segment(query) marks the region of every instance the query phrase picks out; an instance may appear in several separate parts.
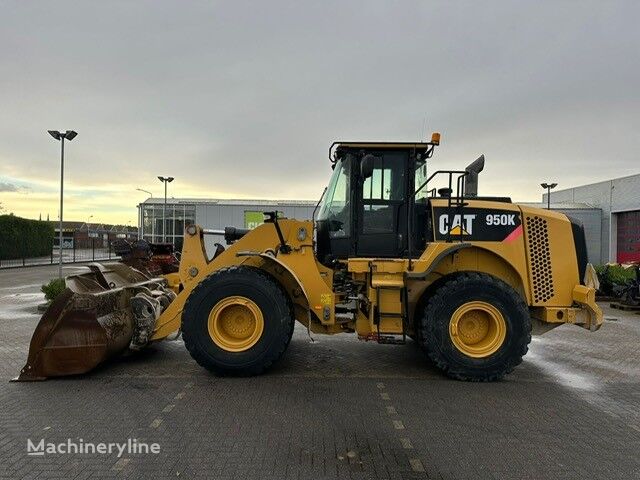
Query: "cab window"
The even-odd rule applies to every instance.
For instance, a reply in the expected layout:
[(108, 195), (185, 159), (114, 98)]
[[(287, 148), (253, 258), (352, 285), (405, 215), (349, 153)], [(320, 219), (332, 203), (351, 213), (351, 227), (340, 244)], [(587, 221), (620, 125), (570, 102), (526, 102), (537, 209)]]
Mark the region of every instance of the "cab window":
[(416, 202), (426, 203), (426, 199), (428, 198), (428, 192), (429, 190), (427, 186), (423, 186), (427, 179), (427, 165), (425, 161), (423, 164), (416, 167), (415, 180), (415, 189), (422, 188), (415, 196)]
[(405, 192), (405, 167), (404, 156), (397, 158), (392, 152), (375, 157), (373, 174), (362, 182), (362, 194), (363, 210), (362, 233), (366, 234), (377, 233), (393, 233), (397, 228), (397, 205), (403, 201)]
[(327, 192), (317, 219), (328, 220), (330, 238), (348, 237), (350, 234), (351, 212), (350, 197), (350, 187), (351, 183), (350, 174), (350, 162), (345, 163), (339, 160), (335, 166), (334, 171), (328, 187)]

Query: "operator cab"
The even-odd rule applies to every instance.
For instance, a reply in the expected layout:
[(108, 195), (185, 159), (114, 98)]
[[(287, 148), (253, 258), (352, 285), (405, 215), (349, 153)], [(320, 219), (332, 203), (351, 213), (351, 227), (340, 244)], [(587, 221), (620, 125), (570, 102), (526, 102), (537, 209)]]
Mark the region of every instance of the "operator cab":
[(433, 153), (434, 147), (439, 144), (439, 134), (434, 134), (431, 142), (417, 143), (380, 143), (346, 142), (334, 143), (330, 149), (330, 159), (334, 170), (317, 216), (317, 248), (318, 258), (327, 265), (334, 260), (352, 257), (363, 257), (394, 258), (419, 255), (424, 249), (430, 234), (431, 226), (426, 187), (414, 195), (415, 189), (426, 182), (426, 161)]

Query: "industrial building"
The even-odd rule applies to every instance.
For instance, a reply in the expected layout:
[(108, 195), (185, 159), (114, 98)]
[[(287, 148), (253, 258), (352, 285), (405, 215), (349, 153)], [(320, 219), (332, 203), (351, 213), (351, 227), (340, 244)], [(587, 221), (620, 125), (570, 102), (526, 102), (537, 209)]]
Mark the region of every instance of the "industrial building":
[[(67, 249), (106, 248), (116, 240), (121, 239), (134, 240), (138, 234), (138, 230), (135, 226), (91, 223), (80, 221), (63, 221), (63, 249)], [(51, 221), (49, 222), (54, 228), (53, 247), (57, 249), (59, 245), (59, 221)]]
[[(233, 226), (243, 228), (253, 228), (263, 222), (263, 211), (278, 211), (280, 216), (301, 219), (311, 219), (317, 202), (313, 201), (283, 200), (249, 200), (174, 198), (167, 199), (166, 212), (163, 198), (150, 198), (138, 205), (140, 236), (149, 242), (164, 242), (173, 243), (179, 251), (182, 247), (185, 226), (192, 224), (197, 224), (207, 229), (221, 229), (227, 226)], [(224, 243), (220, 237), (208, 236), (206, 240), (207, 251), (212, 251), (213, 244), (217, 242)], [(163, 217), (165, 220), (163, 229)]]
[[(565, 203), (583, 205), (583, 208), (598, 209), (600, 213), (600, 223), (599, 238), (596, 226), (590, 223), (586, 224), (588, 248), (599, 242), (599, 255), (594, 251), (589, 251), (589, 258), (592, 263), (601, 263), (614, 262), (623, 263), (640, 261), (640, 174), (634, 175), (551, 192), (551, 200), (552, 206)], [(546, 206), (547, 194), (543, 194), (543, 202)]]

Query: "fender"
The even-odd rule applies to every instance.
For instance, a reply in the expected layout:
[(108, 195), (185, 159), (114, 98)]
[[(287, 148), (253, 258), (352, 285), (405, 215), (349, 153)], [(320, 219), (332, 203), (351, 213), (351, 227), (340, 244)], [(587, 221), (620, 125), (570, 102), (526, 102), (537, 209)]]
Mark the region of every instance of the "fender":
[[(428, 247), (423, 256), (428, 266), (427, 270), (421, 271), (410, 271), (405, 274), (405, 278), (410, 279), (424, 279), (433, 272), (444, 258), (462, 249), (469, 248), (473, 246), (471, 243), (458, 243), (454, 244), (440, 243), (433, 243)], [(428, 253), (433, 246), (433, 252), (429, 254)]]
[[(267, 265), (271, 264), (284, 269), (289, 275), (295, 283), (295, 288), (299, 289), (306, 304), (306, 306), (299, 303), (300, 297), (295, 297), (294, 303), (302, 308), (306, 308), (306, 322), (307, 332), (310, 338), (311, 336), (311, 329), (312, 321), (311, 304), (309, 296), (302, 282), (293, 270), (286, 264), (278, 259), (277, 257), (270, 253), (262, 253), (258, 255), (265, 261)], [(300, 319), (297, 320), (304, 324), (305, 322)]]
[(224, 267), (242, 264), (259, 268), (264, 264), (276, 266), (286, 272), (296, 283), (307, 305), (307, 309), (312, 309), (324, 325), (334, 324), (333, 293), (330, 287), (332, 278), (331, 271), (318, 264), (313, 251), (313, 245), (305, 239), (300, 241), (297, 237), (297, 232), (302, 229), (312, 231), (312, 222), (283, 219), (279, 223), (292, 250), (288, 254), (273, 255), (280, 241), (272, 224), (263, 224), (250, 231), (239, 241), (211, 260), (207, 260), (202, 228), (196, 227), (185, 235), (180, 266), (180, 278), (182, 289), (176, 298), (157, 320), (152, 340), (159, 340), (168, 336), (180, 328), (182, 311), (190, 293), (205, 277)]
[[(490, 248), (494, 245), (483, 245), (475, 242), (453, 243), (455, 244), (437, 242), (429, 245), (421, 257), (414, 262), (415, 270), (405, 273), (405, 279), (409, 281), (424, 280), (434, 273), (439, 272), (445, 274), (460, 271), (485, 271), (491, 273), (519, 290), (529, 305), (530, 295), (526, 287), (527, 283), (527, 272), (526, 267), (517, 268), (516, 257), (508, 250), (501, 250), (498, 242), (498, 248)], [(502, 266), (510, 273), (505, 276), (499, 273), (500, 267), (493, 273), (494, 268), (488, 268), (492, 265), (486, 265), (478, 270), (474, 258), (471, 254), (474, 250), (480, 254), (489, 255), (496, 259), (495, 267)], [(456, 264), (446, 265), (442, 263), (449, 257)], [(460, 251), (460, 257), (453, 256)], [(521, 248), (513, 245), (508, 248)]]

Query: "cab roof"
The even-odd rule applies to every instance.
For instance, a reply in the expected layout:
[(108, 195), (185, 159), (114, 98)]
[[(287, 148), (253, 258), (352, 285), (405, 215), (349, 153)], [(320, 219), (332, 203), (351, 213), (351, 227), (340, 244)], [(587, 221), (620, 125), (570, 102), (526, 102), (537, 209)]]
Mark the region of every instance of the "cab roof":
[(405, 149), (426, 150), (430, 149), (433, 145), (432, 143), (422, 142), (362, 142), (340, 141), (335, 143), (331, 146), (340, 149)]
[(406, 150), (414, 152), (421, 158), (429, 158), (433, 153), (434, 147), (439, 143), (431, 142), (363, 142), (339, 141), (334, 143), (330, 146), (329, 153), (329, 159), (333, 164), (347, 152), (369, 150)]

